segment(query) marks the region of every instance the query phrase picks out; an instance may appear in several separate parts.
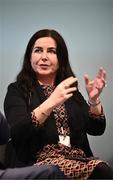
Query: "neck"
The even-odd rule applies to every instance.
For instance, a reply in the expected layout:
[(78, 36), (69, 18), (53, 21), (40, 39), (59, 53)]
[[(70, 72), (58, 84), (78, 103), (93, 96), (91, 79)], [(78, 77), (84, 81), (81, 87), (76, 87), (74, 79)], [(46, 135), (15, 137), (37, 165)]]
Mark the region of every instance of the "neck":
[(46, 78), (48, 77), (44, 78), (46, 77), (42, 78), (43, 77), (39, 78), (38, 76), (38, 80), (39, 84), (44, 85), (52, 85), (53, 87), (54, 83), (54, 78)]

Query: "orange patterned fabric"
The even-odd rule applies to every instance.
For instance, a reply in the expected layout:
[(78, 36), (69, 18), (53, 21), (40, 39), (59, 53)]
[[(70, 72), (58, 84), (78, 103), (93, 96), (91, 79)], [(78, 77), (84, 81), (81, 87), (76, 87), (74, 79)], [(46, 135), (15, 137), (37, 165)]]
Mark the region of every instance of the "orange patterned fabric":
[[(69, 135), (70, 133), (69, 127), (68, 124), (68, 120), (67, 113), (65, 108), (65, 104), (63, 104), (57, 107), (53, 110), (55, 119), (56, 119), (56, 124), (58, 131), (59, 135), (62, 135), (62, 131), (61, 128), (62, 126), (65, 133), (65, 135)], [(42, 86), (42, 87), (44, 91), (44, 95), (45, 93), (46, 98), (50, 96), (50, 95), (53, 91), (55, 87), (51, 86)]]
[[(85, 180), (89, 177), (96, 166), (102, 161), (93, 157), (88, 159), (83, 151), (80, 149), (72, 147), (69, 147), (59, 143), (59, 144), (46, 145), (41, 152), (37, 152), (37, 161), (35, 165), (39, 165), (48, 164), (58, 165), (59, 167), (64, 173), (67, 177), (68, 178), (76, 179), (81, 180)], [(63, 105), (62, 105), (58, 107), (53, 110), (55, 119), (56, 119), (56, 124), (58, 131), (59, 135), (63, 134), (62, 133), (61, 128), (62, 126), (65, 132), (65, 135), (69, 135), (70, 134), (70, 130), (69, 130), (67, 113), (65, 107), (64, 103)], [(54, 88), (55, 87), (47, 86), (42, 86), (46, 98), (53, 92)]]
[[(65, 146), (61, 144), (56, 144), (58, 145), (48, 145), (44, 147), (42, 151), (37, 153), (37, 163), (34, 165), (40, 165), (47, 164), (58, 165), (59, 167), (64, 173), (67, 177), (68, 178), (83, 180), (87, 179), (89, 177), (96, 166), (97, 165), (101, 162), (102, 162), (101, 160), (93, 158), (93, 156), (91, 160), (87, 158), (85, 158), (85, 154), (84, 153), (81, 149), (69, 147)], [(77, 160), (76, 158), (81, 158), (81, 160)], [(83, 157), (83, 161), (82, 159)]]

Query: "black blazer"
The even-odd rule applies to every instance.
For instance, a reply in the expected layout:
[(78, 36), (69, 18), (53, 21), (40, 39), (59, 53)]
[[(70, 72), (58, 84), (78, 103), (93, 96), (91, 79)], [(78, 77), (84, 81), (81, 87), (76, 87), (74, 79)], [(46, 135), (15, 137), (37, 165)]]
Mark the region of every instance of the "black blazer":
[[(17, 86), (17, 82), (16, 82), (9, 85), (7, 93), (5, 98), (4, 105), (5, 114), (9, 123), (11, 127), (11, 135), (12, 141), (16, 151), (19, 161), (23, 162), (23, 165), (27, 165), (32, 164), (36, 161), (36, 152), (42, 149), (45, 144), (59, 143), (58, 142), (59, 139), (57, 130), (53, 113), (51, 113), (51, 114), (45, 122), (40, 128), (36, 128), (33, 124), (31, 118), (31, 111), (42, 103), (45, 99), (45, 97), (42, 89), (40, 85), (39, 84), (35, 85), (34, 86), (33, 94), (27, 98), (25, 98), (21, 89)], [(87, 134), (94, 135), (99, 135), (103, 134), (105, 129), (106, 123), (105, 116), (98, 118), (91, 116), (89, 116), (89, 107), (88, 105), (79, 91), (77, 91), (73, 97), (68, 100), (65, 104), (68, 113), (70, 131), (70, 135), (71, 145), (81, 149), (85, 152), (87, 156), (91, 156), (93, 155), (88, 141)]]

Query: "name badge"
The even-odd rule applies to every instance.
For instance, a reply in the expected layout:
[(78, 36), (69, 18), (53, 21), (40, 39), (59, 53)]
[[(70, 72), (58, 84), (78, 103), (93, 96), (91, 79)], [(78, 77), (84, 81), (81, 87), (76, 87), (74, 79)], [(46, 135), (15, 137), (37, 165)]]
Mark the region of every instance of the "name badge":
[(69, 147), (71, 146), (70, 141), (70, 136), (67, 136), (59, 135), (59, 143), (60, 143)]

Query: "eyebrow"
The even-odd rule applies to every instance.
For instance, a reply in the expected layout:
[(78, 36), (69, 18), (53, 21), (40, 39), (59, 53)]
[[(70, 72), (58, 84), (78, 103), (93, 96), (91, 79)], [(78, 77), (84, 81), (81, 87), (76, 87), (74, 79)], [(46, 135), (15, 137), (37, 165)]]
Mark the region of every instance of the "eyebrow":
[[(35, 49), (40, 48), (38, 49), (43, 49), (43, 47), (37, 46), (33, 48)], [(49, 47), (46, 49), (56, 49), (56, 47)]]

